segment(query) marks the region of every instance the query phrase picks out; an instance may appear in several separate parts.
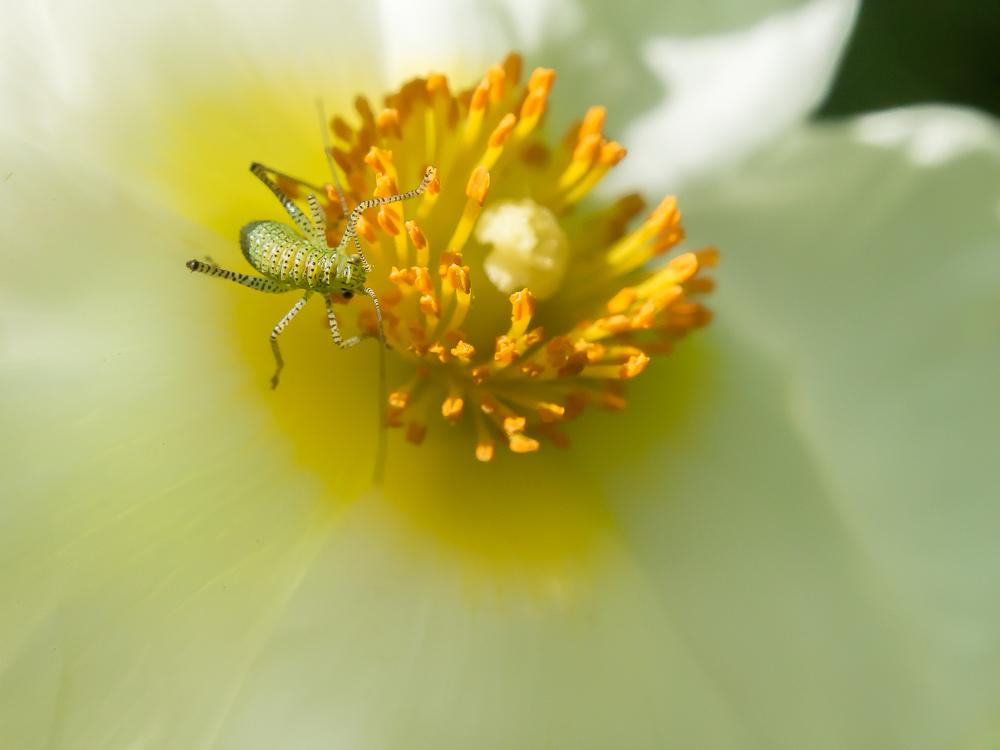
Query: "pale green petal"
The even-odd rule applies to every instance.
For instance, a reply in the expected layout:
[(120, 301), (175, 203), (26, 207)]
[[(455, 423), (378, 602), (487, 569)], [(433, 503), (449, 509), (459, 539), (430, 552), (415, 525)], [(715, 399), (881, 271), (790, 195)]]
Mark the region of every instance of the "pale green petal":
[[(851, 125), (806, 128), (726, 180), (681, 194), (691, 243), (712, 242), (723, 249), (712, 331), (693, 346), (712, 353), (702, 371), (704, 405), (690, 407), (670, 436), (653, 441), (608, 492), (640, 558), (651, 568), (677, 625), (699, 659), (775, 747), (958, 747), (981, 740), (1000, 708), (1000, 473), (996, 459), (1000, 445), (1000, 215), (1000, 162), (992, 151), (999, 128), (980, 116), (984, 150), (961, 149), (931, 168), (910, 161), (911, 152), (860, 145)], [(661, 408), (676, 409), (678, 385), (667, 379)], [(644, 378), (636, 387), (636, 400), (656, 397), (657, 386)], [(957, 119), (946, 111), (933, 133)]]

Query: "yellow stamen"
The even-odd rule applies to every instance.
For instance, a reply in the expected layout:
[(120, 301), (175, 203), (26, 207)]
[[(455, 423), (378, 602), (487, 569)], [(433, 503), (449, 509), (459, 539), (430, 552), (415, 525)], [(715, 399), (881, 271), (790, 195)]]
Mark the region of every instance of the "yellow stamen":
[[(385, 98), (385, 107), (376, 115), (364, 97), (356, 99), (356, 121), (335, 117), (330, 121), (336, 169), (343, 173), (344, 206), (331, 184), (320, 197), (327, 218), (328, 242), (338, 242), (346, 213), (370, 196), (389, 196), (413, 189), (430, 163), (440, 167), (419, 201), (394, 203), (367, 211), (357, 223), (358, 238), (374, 268), (365, 280), (379, 298), (390, 356), (401, 358), (412, 371), (391, 393), (386, 407), (387, 425), (405, 428), (406, 439), (418, 445), (427, 436), (427, 418), (437, 419), (436, 397), (443, 418), (456, 424), (470, 400), (476, 426), (475, 457), (482, 462), (495, 458), (497, 433), (515, 453), (539, 451), (539, 436), (564, 449), (570, 440), (556, 425), (579, 418), (587, 405), (614, 412), (625, 408), (624, 381), (640, 375), (654, 356), (666, 355), (680, 338), (711, 320), (711, 313), (698, 301), (714, 287), (704, 271), (719, 261), (714, 247), (681, 253), (660, 264), (656, 257), (673, 251), (685, 239), (676, 199), (668, 196), (631, 232), (628, 223), (644, 209), (641, 197), (633, 193), (604, 208), (589, 211), (581, 200), (626, 155), (625, 148), (601, 135), (607, 115), (605, 107), (592, 106), (554, 150), (544, 145), (539, 128), (555, 79), (554, 71), (539, 68), (520, 86), (521, 57), (514, 55), (491, 67), (473, 89), (453, 95), (443, 74), (412, 80)], [(511, 318), (508, 330), (493, 330), (495, 289), (477, 287), (480, 305), (472, 297), (473, 274), (477, 282), (510, 292)], [(358, 331), (374, 336), (378, 330), (373, 308), (359, 307)], [(503, 237), (504, 245), (479, 239), (479, 223), (484, 236)], [(505, 209), (507, 202), (528, 205), (532, 211)], [(431, 244), (439, 258), (436, 274), (431, 268)], [(551, 337), (536, 323), (544, 321), (555, 335)], [(298, 195), (296, 185), (288, 184), (289, 195)]]
[(490, 176), (485, 167), (478, 166), (471, 174), (466, 187), (467, 202), (461, 218), (448, 244), (448, 250), (452, 252), (461, 252), (469, 237), (486, 199), (490, 184)]

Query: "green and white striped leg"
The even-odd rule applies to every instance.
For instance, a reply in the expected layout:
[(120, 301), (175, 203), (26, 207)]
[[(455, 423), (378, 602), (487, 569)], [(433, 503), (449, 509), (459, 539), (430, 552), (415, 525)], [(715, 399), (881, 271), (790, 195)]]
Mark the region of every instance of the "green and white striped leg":
[(305, 292), (304, 296), (300, 299), (278, 323), (271, 332), (270, 339), (272, 349), (276, 362), (276, 370), (271, 380), (271, 388), (275, 389), (278, 383), (279, 377), (284, 364), (280, 352), (277, 341), (278, 337), (288, 324), (303, 307), (314, 292), (310, 291)]
[(330, 294), (325, 294), (324, 298), (326, 305), (328, 320), (332, 336), (336, 344), (341, 348), (346, 348), (354, 345), (360, 342), (362, 336), (354, 336), (346, 340), (342, 340), (339, 330), (339, 326), (334, 311)]
[(203, 273), (207, 275), (232, 281), (255, 290), (267, 293), (282, 293), (288, 291), (290, 287), (266, 278), (234, 272), (223, 269), (210, 259), (208, 263), (196, 260), (190, 260), (185, 265), (193, 272)]

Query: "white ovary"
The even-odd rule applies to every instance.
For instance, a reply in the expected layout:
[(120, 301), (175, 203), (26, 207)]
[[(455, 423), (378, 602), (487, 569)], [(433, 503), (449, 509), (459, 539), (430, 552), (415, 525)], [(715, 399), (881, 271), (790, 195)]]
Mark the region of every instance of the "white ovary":
[(509, 294), (527, 287), (537, 299), (545, 299), (552, 296), (559, 289), (565, 273), (569, 254), (568, 240), (551, 211), (528, 198), (517, 201), (503, 201), (485, 210), (478, 221), (474, 236), (480, 243), (492, 245), (493, 249), (484, 259), (484, 270), (491, 283), (503, 293)]

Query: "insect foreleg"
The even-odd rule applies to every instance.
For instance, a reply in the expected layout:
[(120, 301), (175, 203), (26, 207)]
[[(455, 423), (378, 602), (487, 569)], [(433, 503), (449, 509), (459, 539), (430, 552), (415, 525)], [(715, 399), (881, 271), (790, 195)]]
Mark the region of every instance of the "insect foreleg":
[(334, 311), (330, 294), (325, 294), (324, 298), (326, 305), (328, 320), (332, 336), (336, 344), (341, 348), (346, 348), (354, 345), (360, 342), (361, 336), (354, 336), (346, 340), (342, 340), (339, 330), (339, 326)]
[(266, 278), (229, 271), (221, 268), (213, 262), (207, 263), (196, 260), (190, 260), (185, 265), (193, 272), (198, 272), (231, 281), (258, 291), (269, 293), (279, 293), (288, 291), (288, 287)]
[(422, 194), (434, 178), (436, 170), (429, 166), (422, 181), (416, 189), (401, 194), (370, 199), (359, 204), (351, 212), (348, 223), (337, 250), (341, 253), (345, 252), (352, 237), (356, 239), (356, 224), (363, 211), (369, 208), (410, 199)]
[(289, 323), (302, 308), (314, 292), (310, 291), (305, 292), (304, 296), (300, 299), (278, 323), (271, 332), (270, 339), (272, 349), (276, 362), (276, 370), (271, 380), (271, 385), (272, 389), (276, 388), (280, 374), (284, 364), (280, 352), (277, 341), (278, 337)]

